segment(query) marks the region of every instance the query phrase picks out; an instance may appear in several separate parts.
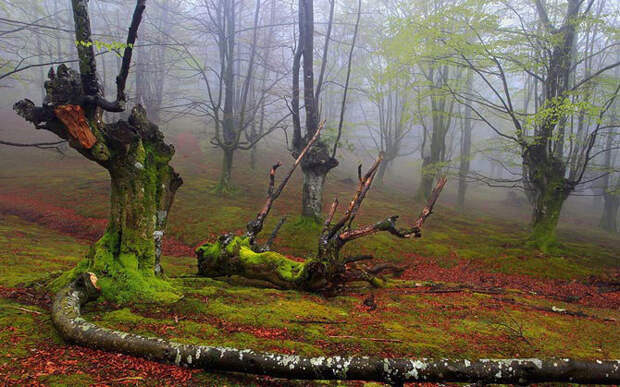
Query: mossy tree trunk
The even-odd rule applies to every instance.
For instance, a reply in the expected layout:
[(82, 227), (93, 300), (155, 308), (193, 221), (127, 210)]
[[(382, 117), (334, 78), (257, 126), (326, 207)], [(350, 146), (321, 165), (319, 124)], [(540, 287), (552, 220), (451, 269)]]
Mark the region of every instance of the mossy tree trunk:
[[(112, 298), (122, 301), (128, 301), (134, 296), (140, 296), (152, 299), (162, 299), (174, 298), (171, 287), (157, 278), (163, 275), (160, 260), (162, 249), (162, 241), (170, 208), (176, 191), (183, 181), (168, 164), (174, 153), (174, 148), (164, 143), (162, 135), (156, 126), (148, 121), (144, 111), (140, 106), (134, 109), (127, 125), (141, 134), (128, 143), (111, 141), (112, 150), (108, 168), (111, 181), (110, 210), (109, 222), (104, 235), (95, 245), (88, 257), (88, 270), (94, 272), (101, 277), (101, 285), (104, 293), (114, 294)], [(126, 124), (121, 121), (113, 132), (118, 132)], [(105, 288), (110, 283), (110, 289)]]
[(49, 78), (45, 83), (46, 95), (43, 105), (39, 107), (27, 99), (18, 102), (13, 106), (17, 113), (40, 129), (45, 129), (69, 141), (70, 146), (88, 159), (97, 163), (109, 172), (111, 180), (110, 213), (108, 226), (102, 238), (94, 244), (85, 260), (56, 280), (53, 287), (63, 286), (87, 269), (99, 275), (102, 294), (107, 298), (118, 302), (133, 301), (137, 299), (168, 300), (177, 298), (171, 286), (161, 278), (162, 272), (160, 262), (161, 244), (169, 210), (176, 191), (183, 181), (168, 164), (174, 153), (174, 148), (164, 143), (162, 134), (157, 127), (147, 119), (145, 110), (139, 105), (133, 108), (129, 119), (107, 124), (103, 122), (103, 111), (124, 112), (126, 99), (124, 90), (138, 29), (145, 6), (145, 0), (137, 0), (117, 81), (117, 98), (111, 102), (104, 99), (98, 79), (94, 52), (90, 35), (90, 24), (87, 0), (72, 0), (76, 35), (80, 65), (80, 75), (63, 65), (50, 69)]
[(565, 166), (563, 162), (548, 154), (545, 145), (535, 144), (527, 147), (523, 157), (526, 187), (526, 193), (533, 207), (532, 220), (532, 230), (530, 238), (534, 245), (543, 251), (547, 251), (556, 244), (556, 230), (562, 207), (574, 187), (565, 177)]

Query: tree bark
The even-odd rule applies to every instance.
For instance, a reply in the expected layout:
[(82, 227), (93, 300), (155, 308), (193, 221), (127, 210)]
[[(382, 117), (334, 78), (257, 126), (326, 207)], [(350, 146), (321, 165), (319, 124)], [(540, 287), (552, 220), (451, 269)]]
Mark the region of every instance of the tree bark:
[(222, 165), (221, 169), (219, 182), (216, 190), (219, 193), (230, 193), (234, 188), (232, 181), (232, 173), (234, 154), (234, 149), (224, 148), (223, 149)]
[(302, 195), (302, 216), (315, 219), (320, 219), (322, 211), (322, 206), (323, 200), (322, 193), (326, 175), (312, 169), (304, 170), (303, 190)]
[[(300, 12), (300, 46), (303, 63), (304, 105), (306, 113), (306, 141), (298, 142), (295, 152), (297, 154), (309, 139), (314, 136), (319, 126), (319, 119), (318, 102), (315, 96), (314, 84), (313, 53), (314, 48), (313, 44), (314, 26), (313, 0), (299, 0)], [(330, 155), (327, 145), (319, 140), (303, 160), (301, 166), (304, 177), (302, 192), (302, 215), (318, 221), (321, 217), (322, 205), (322, 196), (324, 181), (329, 171), (338, 165), (338, 161)], [(322, 59), (326, 61), (326, 52)]]
[(562, 161), (548, 155), (544, 146), (537, 144), (529, 146), (524, 153), (523, 157), (527, 183), (526, 192), (529, 199), (533, 205), (532, 226), (532, 232), (530, 238), (535, 246), (546, 252), (556, 244), (556, 229), (563, 204), (568, 197), (573, 188), (564, 178), (565, 166)]

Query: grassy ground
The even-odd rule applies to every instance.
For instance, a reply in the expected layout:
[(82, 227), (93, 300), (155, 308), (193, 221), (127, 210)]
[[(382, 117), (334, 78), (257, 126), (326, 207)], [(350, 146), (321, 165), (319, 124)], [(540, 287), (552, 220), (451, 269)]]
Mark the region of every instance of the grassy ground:
[[(377, 260), (395, 262), (408, 267), (401, 277), (391, 280), (387, 288), (378, 290), (359, 285), (334, 298), (251, 286), (240, 278), (214, 279), (196, 278), (192, 247), (225, 231), (241, 231), (263, 201), (268, 160), (256, 172), (244, 167), (237, 169), (238, 193), (222, 198), (211, 193), (217, 179), (216, 157), (204, 160), (191, 148), (177, 157), (177, 168), (186, 179), (172, 211), (165, 248), (164, 269), (185, 297), (172, 305), (149, 305), (138, 302), (121, 306), (100, 302), (87, 306), (85, 317), (103, 326), (182, 341), (308, 355), (353, 355), (474, 358), (531, 357), (620, 358), (618, 263), (619, 238), (596, 232), (584, 232), (580, 225), (565, 223), (561, 229), (561, 250), (549, 256), (526, 246), (527, 225), (516, 218), (502, 218), (477, 211), (459, 213), (442, 201), (427, 224), (422, 240), (401, 241), (384, 234), (351, 243), (348, 252), (373, 254)], [(63, 343), (52, 328), (48, 314), (50, 298), (41, 284), (75, 264), (105, 227), (108, 189), (104, 171), (77, 158), (61, 159), (45, 154), (8, 152), (0, 154), (0, 276), (0, 383), (60, 385), (107, 384), (267, 385), (286, 382), (263, 377), (197, 372), (126, 356), (85, 349)], [(276, 250), (302, 258), (313, 253), (319, 228), (295, 218), (299, 205), (298, 175), (273, 209), (266, 234), (282, 215), (291, 214), (274, 245)], [(421, 206), (411, 202), (405, 193), (378, 188), (372, 191), (363, 206), (360, 224), (401, 213), (401, 222), (412, 221)], [(343, 170), (328, 182), (326, 198), (337, 196), (345, 203), (355, 188), (342, 179), (348, 176)], [(364, 302), (372, 293), (376, 308)]]

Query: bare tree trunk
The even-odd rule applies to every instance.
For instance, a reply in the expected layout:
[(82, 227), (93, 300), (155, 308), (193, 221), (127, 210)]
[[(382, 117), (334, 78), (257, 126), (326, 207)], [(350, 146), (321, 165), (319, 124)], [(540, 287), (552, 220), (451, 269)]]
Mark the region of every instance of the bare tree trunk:
[[(464, 106), (464, 118), (462, 122), (462, 130), (460, 156), (459, 178), (458, 182), (457, 199), (457, 206), (462, 209), (465, 207), (465, 200), (467, 187), (467, 183), (466, 179), (470, 169), (471, 138), (472, 132), (472, 112), (470, 106)], [(466, 91), (468, 94), (472, 89), (472, 84), (473, 74), (471, 70), (467, 70)]]
[[(323, 187), (327, 173), (338, 165), (338, 161), (330, 155), (327, 145), (319, 140), (303, 160), (301, 166), (304, 177), (302, 192), (302, 216), (317, 220), (321, 218), (322, 206), (322, 197)], [(315, 97), (314, 82), (313, 55), (314, 15), (313, 0), (300, 0), (300, 41), (303, 59), (304, 104), (306, 113), (306, 139), (312, 138), (317, 131), (319, 123), (318, 101)], [(325, 62), (327, 53), (324, 53), (323, 59)], [(295, 152), (300, 152), (298, 147)]]

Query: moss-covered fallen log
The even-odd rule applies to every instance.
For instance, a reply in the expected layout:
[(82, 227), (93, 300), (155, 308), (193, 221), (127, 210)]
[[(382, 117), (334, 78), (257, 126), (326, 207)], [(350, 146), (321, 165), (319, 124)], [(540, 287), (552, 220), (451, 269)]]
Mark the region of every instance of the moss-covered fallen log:
[(310, 140), (276, 190), (274, 190), (275, 173), (280, 163), (275, 164), (271, 169), (267, 199), (263, 207), (256, 217), (247, 224), (247, 233), (243, 236), (235, 236), (231, 234), (224, 234), (215, 243), (206, 243), (196, 249), (199, 275), (210, 277), (237, 275), (247, 278), (267, 282), (281, 289), (296, 289), (316, 292), (333, 293), (339, 291), (348, 283), (354, 281), (366, 281), (376, 287), (383, 286), (384, 280), (377, 275), (388, 270), (398, 271), (403, 269), (386, 263), (366, 267), (357, 266), (358, 261), (370, 261), (373, 257), (368, 255), (354, 256), (341, 256), (341, 249), (349, 242), (379, 232), (387, 232), (400, 238), (416, 238), (421, 236), (421, 229), (426, 219), (432, 214), (434, 206), (446, 182), (446, 178), (440, 178), (426, 204), (413, 226), (409, 228), (401, 228), (396, 225), (398, 216), (392, 216), (378, 222), (362, 226), (354, 227), (353, 222), (378, 170), (383, 158), (381, 153), (366, 174), (362, 176), (361, 164), (358, 171), (359, 179), (358, 188), (341, 218), (332, 225), (338, 204), (337, 198), (333, 203), (327, 216), (320, 236), (316, 255), (302, 262), (296, 261), (276, 252), (270, 251), (271, 242), (283, 222), (278, 223), (267, 243), (260, 245), (256, 242), (257, 235), (262, 231), (264, 222), (274, 202), (281, 193), (293, 172), (318, 137), (321, 127), (314, 137)]
[(226, 348), (201, 345), (182, 344), (158, 338), (148, 337), (102, 328), (81, 318), (81, 306), (99, 295), (96, 277), (90, 273), (85, 273), (57, 294), (52, 309), (52, 322), (66, 340), (85, 346), (143, 357), (152, 360), (211, 371), (239, 372), (294, 379), (349, 380), (379, 381), (397, 385), (407, 382), (470, 382), (524, 384), (538, 382), (564, 382), (598, 384), (620, 384), (620, 360), (603, 360), (587, 361), (567, 359), (483, 359), (475, 361), (466, 360), (386, 359), (363, 357), (307, 357), (283, 354), (257, 352), (247, 349)]

